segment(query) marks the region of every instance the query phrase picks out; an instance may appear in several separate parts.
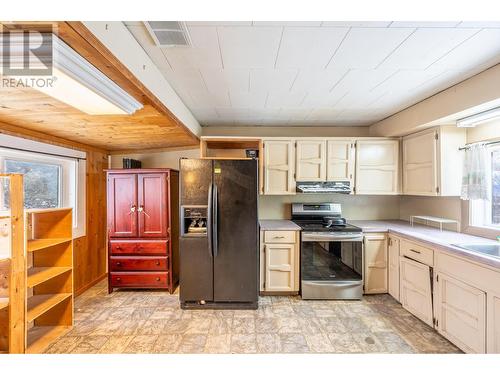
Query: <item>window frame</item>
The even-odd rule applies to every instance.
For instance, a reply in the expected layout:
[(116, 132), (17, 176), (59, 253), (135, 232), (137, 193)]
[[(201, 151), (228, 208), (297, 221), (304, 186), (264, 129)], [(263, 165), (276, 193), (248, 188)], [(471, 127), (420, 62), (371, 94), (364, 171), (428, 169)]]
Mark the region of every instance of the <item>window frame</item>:
[(473, 200), (463, 201), (462, 211), (465, 218), (464, 222), (468, 224), (465, 230), (465, 232), (476, 235), (487, 236), (485, 237), (495, 238), (500, 231), (500, 225), (494, 225), (491, 223), (492, 219), (492, 209), (493, 201), (492, 196), (493, 192), (492, 185), (491, 154), (496, 151), (500, 152), (500, 144), (495, 144), (493, 145), (486, 146), (488, 151), (488, 181), (490, 200)]
[(86, 153), (82, 151), (67, 148), (21, 138), (4, 134), (0, 134), (0, 171), (4, 171), (4, 159), (13, 160), (57, 164), (61, 166), (60, 181), (61, 192), (63, 196), (61, 197), (60, 206), (73, 208), (73, 238), (78, 238), (86, 235)]

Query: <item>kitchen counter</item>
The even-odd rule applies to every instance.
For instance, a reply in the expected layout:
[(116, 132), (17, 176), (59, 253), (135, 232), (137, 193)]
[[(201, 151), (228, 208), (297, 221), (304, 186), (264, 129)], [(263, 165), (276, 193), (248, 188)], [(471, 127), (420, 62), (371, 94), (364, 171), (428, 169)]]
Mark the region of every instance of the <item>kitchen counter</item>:
[(288, 231), (297, 231), (301, 230), (301, 227), (289, 220), (259, 220), (260, 228), (262, 230), (272, 230), (281, 231), (279, 230)]
[(348, 222), (363, 229), (363, 233), (372, 233), (389, 232), (408, 239), (409, 240), (417, 240), (430, 246), (449, 253), (466, 257), (474, 261), (492, 266), (500, 269), (500, 258), (465, 249), (451, 245), (464, 243), (473, 244), (496, 244), (499, 242), (485, 238), (451, 231), (440, 230), (432, 227), (421, 225), (417, 225), (411, 226), (410, 223), (402, 220), (384, 220), (380, 221), (374, 220), (356, 220)]

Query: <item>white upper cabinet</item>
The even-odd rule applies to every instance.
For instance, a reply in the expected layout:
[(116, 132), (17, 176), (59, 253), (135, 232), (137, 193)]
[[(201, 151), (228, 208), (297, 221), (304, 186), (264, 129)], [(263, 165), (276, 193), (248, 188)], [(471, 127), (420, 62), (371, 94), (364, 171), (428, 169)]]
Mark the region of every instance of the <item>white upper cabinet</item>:
[(296, 143), (296, 181), (326, 181), (326, 141), (312, 139), (310, 140), (298, 140)]
[(351, 182), (351, 187), (353, 183), (354, 169), (354, 142), (351, 140), (327, 140), (327, 156), (326, 177), (327, 181), (347, 181)]
[(466, 135), (465, 130), (454, 126), (446, 126), (428, 130), (407, 136), (403, 138), (403, 193), (407, 195), (442, 196), (460, 196), (462, 169), (462, 155), (458, 148), (466, 143)]
[(295, 194), (294, 166), (295, 162), (294, 142), (286, 140), (266, 140), (264, 144), (264, 194), (275, 195)]
[(356, 143), (356, 174), (355, 193), (360, 194), (387, 195), (395, 195), (399, 193), (399, 141), (390, 139), (376, 140), (358, 140)]

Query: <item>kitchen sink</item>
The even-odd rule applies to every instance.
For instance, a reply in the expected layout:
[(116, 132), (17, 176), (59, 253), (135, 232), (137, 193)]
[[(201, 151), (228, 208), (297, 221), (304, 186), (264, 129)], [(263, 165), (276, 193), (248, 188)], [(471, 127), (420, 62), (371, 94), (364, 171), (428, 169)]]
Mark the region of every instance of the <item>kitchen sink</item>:
[(500, 244), (454, 244), (454, 247), (455, 246), (472, 251), (482, 253), (488, 255), (499, 257), (500, 257)]

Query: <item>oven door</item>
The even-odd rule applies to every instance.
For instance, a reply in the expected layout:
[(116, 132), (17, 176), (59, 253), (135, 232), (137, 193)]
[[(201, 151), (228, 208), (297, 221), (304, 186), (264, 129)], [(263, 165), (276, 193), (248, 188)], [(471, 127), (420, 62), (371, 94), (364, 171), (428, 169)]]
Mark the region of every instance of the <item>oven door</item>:
[(361, 299), (363, 292), (363, 235), (359, 233), (342, 234), (316, 233), (303, 232), (302, 236), (301, 249), (301, 294), (303, 299)]

